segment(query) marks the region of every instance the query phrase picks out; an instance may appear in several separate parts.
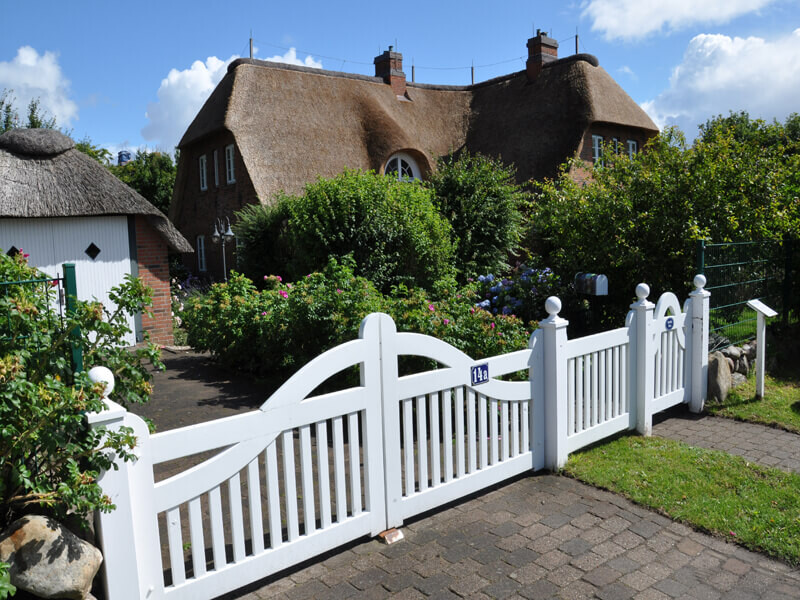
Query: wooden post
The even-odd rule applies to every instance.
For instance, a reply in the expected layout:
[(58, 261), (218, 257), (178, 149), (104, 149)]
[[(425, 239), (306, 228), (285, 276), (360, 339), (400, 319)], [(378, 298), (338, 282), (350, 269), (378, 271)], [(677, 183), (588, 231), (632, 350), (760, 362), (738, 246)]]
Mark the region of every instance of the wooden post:
[(639, 283), (636, 288), (637, 301), (629, 307), (635, 312), (635, 334), (636, 338), (635, 357), (635, 377), (636, 385), (634, 389), (636, 396), (634, 404), (636, 408), (636, 428), (639, 433), (649, 437), (652, 433), (652, 401), (654, 397), (654, 371), (655, 367), (653, 358), (656, 347), (653, 340), (653, 314), (655, 305), (647, 300), (650, 290), (648, 285), (644, 283)]
[(690, 411), (694, 413), (702, 412), (707, 395), (708, 379), (708, 355), (710, 292), (703, 289), (707, 281), (705, 275), (699, 274), (694, 277), (695, 292), (690, 293), (692, 326), (691, 331), (691, 395), (689, 405)]
[(154, 500), (154, 483), (148, 426), (140, 417), (128, 412), (121, 406), (108, 399), (108, 395), (113, 389), (113, 375), (106, 367), (94, 367), (89, 374), (91, 380), (107, 382), (105, 402), (107, 409), (101, 412), (87, 414), (87, 421), (92, 429), (103, 428), (115, 431), (124, 426), (132, 428), (137, 440), (136, 460), (124, 462), (115, 458), (117, 468), (104, 471), (97, 480), (103, 491), (117, 507), (109, 513), (98, 512), (96, 519), (97, 537), (102, 551), (106, 598), (117, 600), (137, 600), (159, 596), (155, 591), (163, 588), (161, 552)]
[(539, 326), (542, 331), (543, 347), (544, 409), (545, 435), (545, 468), (555, 471), (563, 467), (568, 458), (567, 445), (567, 367), (566, 350), (568, 321), (558, 316), (562, 301), (553, 295), (546, 300), (545, 307), (549, 317), (541, 321)]
[[(75, 316), (77, 304), (77, 286), (75, 270), (75, 264), (71, 263), (63, 264), (64, 281), (66, 300), (66, 313), (68, 318)], [(71, 361), (73, 373), (75, 373), (83, 371), (83, 363), (82, 350), (79, 343), (81, 336), (80, 329), (76, 327), (70, 332), (71, 346)]]

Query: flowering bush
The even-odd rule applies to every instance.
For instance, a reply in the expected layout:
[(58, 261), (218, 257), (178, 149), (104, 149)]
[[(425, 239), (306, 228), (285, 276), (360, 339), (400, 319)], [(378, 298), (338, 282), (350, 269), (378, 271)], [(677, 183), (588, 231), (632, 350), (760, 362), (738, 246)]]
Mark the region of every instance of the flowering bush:
[(367, 279), (353, 275), (353, 259), (345, 258), (341, 263), (332, 258), (324, 271), (309, 274), (294, 283), (284, 283), (279, 276), (263, 276), (264, 289), (259, 291), (252, 281), (239, 274), (233, 275), (227, 284), (215, 284), (208, 293), (189, 301), (184, 316), (189, 342), (196, 350), (209, 351), (228, 366), (263, 375), (281, 372), (286, 377), (320, 353), (339, 344), (356, 338), (361, 320), (370, 312), (385, 312), (394, 318), (398, 331), (420, 332), (443, 339), (476, 359), (526, 347), (529, 330), (520, 319), (507, 315), (493, 315), (474, 306), (477, 299), (476, 284), (460, 289), (453, 280), (437, 281), (432, 292), (400, 285), (393, 288), (391, 296), (382, 294)]
[(560, 281), (550, 268), (539, 269), (520, 264), (505, 277), (496, 277), (492, 273), (478, 276), (478, 293), (481, 300), (475, 305), (494, 315), (516, 315), (526, 322), (539, 320), (547, 316), (544, 311), (544, 304), (547, 297), (559, 294)]
[[(103, 410), (102, 387), (92, 384), (85, 373), (73, 373), (68, 358), (69, 343), (76, 343), (82, 351), (85, 369), (97, 365), (107, 366), (114, 373), (116, 381), (113, 399), (122, 404), (145, 401), (149, 398), (151, 373), (143, 366), (146, 360), (159, 367), (158, 348), (148, 344), (134, 351), (124, 348), (122, 342), (128, 333), (127, 316), (149, 304), (149, 291), (138, 279), (130, 278), (109, 293), (118, 309), (110, 313), (98, 302), (78, 302), (75, 313), (68, 315), (58, 327), (56, 288), (45, 285), (23, 285), (16, 282), (44, 279), (44, 275), (29, 266), (23, 253), (10, 258), (0, 250), (0, 281), (3, 289), (0, 300), (0, 529), (21, 514), (42, 511), (59, 518), (71, 512), (83, 518), (95, 510), (109, 511), (114, 507), (96, 482), (99, 472), (113, 467), (113, 458), (128, 459), (135, 440), (129, 431), (112, 432), (88, 429), (85, 413)], [(78, 327), (81, 335), (76, 339), (68, 337)]]

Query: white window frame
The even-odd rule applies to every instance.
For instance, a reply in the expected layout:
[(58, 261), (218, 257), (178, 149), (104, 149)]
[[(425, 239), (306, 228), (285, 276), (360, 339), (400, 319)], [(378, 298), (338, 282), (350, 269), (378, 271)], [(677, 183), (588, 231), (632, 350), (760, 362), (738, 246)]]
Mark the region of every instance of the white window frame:
[[(387, 174), (391, 164), (394, 161), (404, 161), (410, 169), (412, 173), (411, 180), (421, 180), (421, 173), (416, 161), (408, 154), (403, 152), (399, 152), (392, 155), (386, 162), (384, 166), (384, 174)], [(397, 164), (397, 169), (396, 171), (398, 180), (407, 180), (407, 177), (404, 178), (402, 174), (400, 164)]]
[(638, 143), (636, 140), (632, 140), (628, 139), (627, 142), (627, 149), (629, 158), (633, 158), (638, 151)]
[(199, 167), (200, 189), (202, 191), (206, 191), (208, 186), (207, 185), (207, 158), (205, 154), (199, 157)]
[(196, 248), (198, 271), (204, 274), (207, 270), (207, 267), (205, 249), (205, 235), (198, 235), (196, 239)]
[(593, 163), (602, 166), (603, 164), (603, 157), (602, 155), (604, 138), (600, 135), (592, 134), (592, 157)]
[(227, 184), (235, 183), (234, 158), (234, 146), (235, 145), (231, 144), (225, 147), (226, 180)]
[(214, 180), (215, 187), (219, 187), (219, 180), (218, 157), (218, 151), (214, 149), (213, 154)]
[(614, 154), (620, 154), (622, 150), (622, 145), (619, 137), (613, 137), (612, 140), (613, 150)]

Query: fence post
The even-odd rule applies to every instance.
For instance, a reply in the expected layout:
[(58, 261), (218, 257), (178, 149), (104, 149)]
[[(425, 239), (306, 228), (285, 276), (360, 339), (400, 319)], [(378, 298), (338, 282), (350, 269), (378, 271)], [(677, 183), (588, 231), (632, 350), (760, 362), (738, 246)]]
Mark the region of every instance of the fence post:
[(647, 300), (650, 292), (649, 286), (644, 283), (639, 283), (635, 291), (638, 301), (629, 306), (635, 313), (635, 331), (636, 339), (635, 346), (636, 356), (635, 360), (636, 428), (639, 433), (649, 437), (652, 433), (652, 402), (654, 394), (654, 371), (655, 367), (653, 358), (655, 349), (652, 332), (653, 326), (653, 314), (655, 305)]
[(705, 240), (699, 238), (696, 242), (696, 268), (698, 273), (704, 274), (705, 270)]
[[(77, 302), (77, 286), (75, 270), (75, 265), (72, 263), (64, 263), (63, 267), (66, 302), (66, 312), (68, 317), (72, 317), (75, 315)], [(83, 371), (83, 363), (82, 350), (78, 342), (81, 336), (80, 329), (76, 327), (70, 332), (71, 344), (71, 361), (73, 372), (79, 372)]]
[(783, 291), (782, 322), (784, 326), (788, 325), (789, 314), (792, 308), (791, 304), (793, 284), (793, 240), (790, 236), (786, 235), (783, 240), (784, 250), (784, 278)]
[(123, 427), (130, 427), (136, 437), (135, 460), (126, 462), (116, 460), (117, 468), (105, 471), (97, 478), (103, 492), (117, 506), (113, 511), (106, 513), (98, 512), (96, 518), (96, 530), (103, 557), (105, 597), (114, 600), (153, 598), (160, 596), (156, 592), (163, 584), (160, 543), (154, 501), (154, 483), (149, 431), (145, 422), (108, 398), (114, 386), (114, 377), (106, 367), (94, 367), (88, 374), (93, 381), (103, 381), (107, 383), (104, 400), (107, 409), (101, 412), (86, 414), (90, 427), (117, 430)]
[(539, 323), (539, 327), (543, 333), (543, 357), (544, 407), (545, 467), (553, 471), (560, 469), (567, 462), (567, 363), (566, 350), (568, 321), (558, 316), (562, 305), (559, 298), (552, 296), (546, 300), (545, 308), (549, 316)]
[(707, 281), (705, 275), (699, 274), (694, 277), (695, 291), (690, 293), (692, 326), (691, 331), (691, 395), (689, 404), (690, 412), (699, 413), (703, 410), (707, 395), (708, 377), (708, 357), (710, 293), (704, 289)]

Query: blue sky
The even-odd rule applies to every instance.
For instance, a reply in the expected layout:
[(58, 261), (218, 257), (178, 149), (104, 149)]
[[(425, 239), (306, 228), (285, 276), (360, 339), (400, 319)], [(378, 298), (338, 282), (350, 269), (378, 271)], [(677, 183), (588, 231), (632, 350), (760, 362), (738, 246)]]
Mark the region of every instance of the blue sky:
[(660, 126), (676, 123), (692, 138), (699, 123), (716, 114), (745, 109), (755, 117), (782, 120), (800, 107), (800, 3), (796, 0), (587, 0), (571, 2), (442, 0), (437, 2), (409, 0), (395, 3), (354, 1), (339, 3), (297, 0), (291, 3), (195, 0), (191, 2), (143, 0), (131, 3), (92, 0), (23, 2), (19, 0), (0, 0), (0, 14), (5, 24), (0, 41), (0, 90), (12, 90), (21, 113), (31, 98), (39, 97), (44, 108), (77, 139), (88, 138), (115, 152), (121, 148), (171, 150), (233, 58), (248, 55), (248, 39), (252, 30), (257, 58), (290, 61), (324, 68), (373, 75), (372, 58), (392, 44), (404, 55), (404, 69), (409, 80), (413, 61), (418, 83), (468, 84), (473, 63), (476, 81), (523, 69), (527, 41), (536, 29), (543, 29), (560, 42), (559, 57), (575, 53), (575, 32), (579, 32), (580, 51), (595, 54), (603, 66)]

